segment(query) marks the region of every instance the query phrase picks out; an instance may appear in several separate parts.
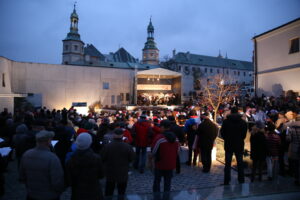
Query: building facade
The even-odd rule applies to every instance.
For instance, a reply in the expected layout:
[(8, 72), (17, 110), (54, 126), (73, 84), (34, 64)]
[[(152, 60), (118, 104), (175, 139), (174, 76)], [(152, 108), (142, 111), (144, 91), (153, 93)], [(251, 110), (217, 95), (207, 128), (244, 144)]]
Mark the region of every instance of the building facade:
[(288, 23), (256, 36), (253, 38), (254, 46), (255, 81), (255, 87), (257, 95), (263, 94), (268, 95), (278, 96), (289, 90), (293, 90), (295, 92), (300, 92), (300, 53), (299, 49), (300, 35), (300, 17)]
[(182, 52), (176, 53), (174, 49), (173, 56), (170, 60), (163, 64), (165, 68), (179, 72), (182, 74), (182, 87), (183, 98), (185, 99), (189, 98), (194, 94), (201, 90), (206, 83), (212, 78), (216, 75), (221, 75), (225, 77), (225, 83), (236, 83), (242, 86), (252, 87), (254, 79), (253, 76), (253, 66), (251, 62), (230, 59), (224, 58), (220, 55), (217, 57), (208, 56), (193, 54), (189, 52), (184, 53)]

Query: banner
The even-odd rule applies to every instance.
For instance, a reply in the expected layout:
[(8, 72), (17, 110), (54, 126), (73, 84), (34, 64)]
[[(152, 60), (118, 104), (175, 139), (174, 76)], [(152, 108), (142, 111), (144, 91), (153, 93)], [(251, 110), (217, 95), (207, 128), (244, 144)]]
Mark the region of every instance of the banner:
[(171, 89), (171, 85), (159, 85), (143, 84), (138, 84), (137, 86), (137, 90), (166, 90), (170, 91)]

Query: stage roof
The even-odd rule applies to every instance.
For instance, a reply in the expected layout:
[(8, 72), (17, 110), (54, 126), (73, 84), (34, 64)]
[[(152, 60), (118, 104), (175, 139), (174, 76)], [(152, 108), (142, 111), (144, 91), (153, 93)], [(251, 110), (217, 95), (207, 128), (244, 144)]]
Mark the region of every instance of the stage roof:
[(181, 73), (180, 73), (166, 69), (162, 68), (157, 68), (153, 69), (140, 71), (137, 72), (137, 77), (140, 78), (147, 78), (153, 76), (163, 78), (174, 78), (181, 77)]

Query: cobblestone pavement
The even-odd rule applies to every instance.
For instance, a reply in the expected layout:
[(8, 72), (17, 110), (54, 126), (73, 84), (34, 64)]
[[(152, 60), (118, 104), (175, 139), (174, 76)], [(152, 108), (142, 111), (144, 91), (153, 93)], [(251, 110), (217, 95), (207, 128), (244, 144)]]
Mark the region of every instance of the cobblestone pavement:
[[(211, 187), (219, 186), (223, 181), (223, 173), (224, 165), (216, 161), (212, 165), (211, 173), (202, 173), (202, 166), (193, 167), (187, 166), (184, 164), (181, 165), (181, 174), (174, 174), (172, 181), (172, 191), (177, 191), (197, 189)], [(9, 163), (7, 170), (6, 177), (6, 192), (2, 200), (24, 200), (26, 195), (25, 187), (18, 182), (18, 177), (16, 160)], [(145, 173), (141, 174), (136, 170), (132, 170), (129, 178), (127, 190), (127, 194), (147, 194), (152, 193), (153, 174), (150, 170), (146, 170)], [(61, 200), (66, 200), (70, 199), (70, 188), (67, 188), (65, 192), (61, 196)], [(235, 184), (237, 183), (237, 173), (232, 169), (232, 183)], [(105, 180), (101, 180), (103, 187)], [(245, 180), (248, 181), (248, 179)]]

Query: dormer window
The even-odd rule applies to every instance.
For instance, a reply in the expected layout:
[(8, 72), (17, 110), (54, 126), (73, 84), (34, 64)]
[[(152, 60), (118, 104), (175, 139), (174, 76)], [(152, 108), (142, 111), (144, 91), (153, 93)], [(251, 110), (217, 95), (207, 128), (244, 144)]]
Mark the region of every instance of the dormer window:
[(74, 50), (77, 51), (78, 49), (78, 45), (74, 45)]

